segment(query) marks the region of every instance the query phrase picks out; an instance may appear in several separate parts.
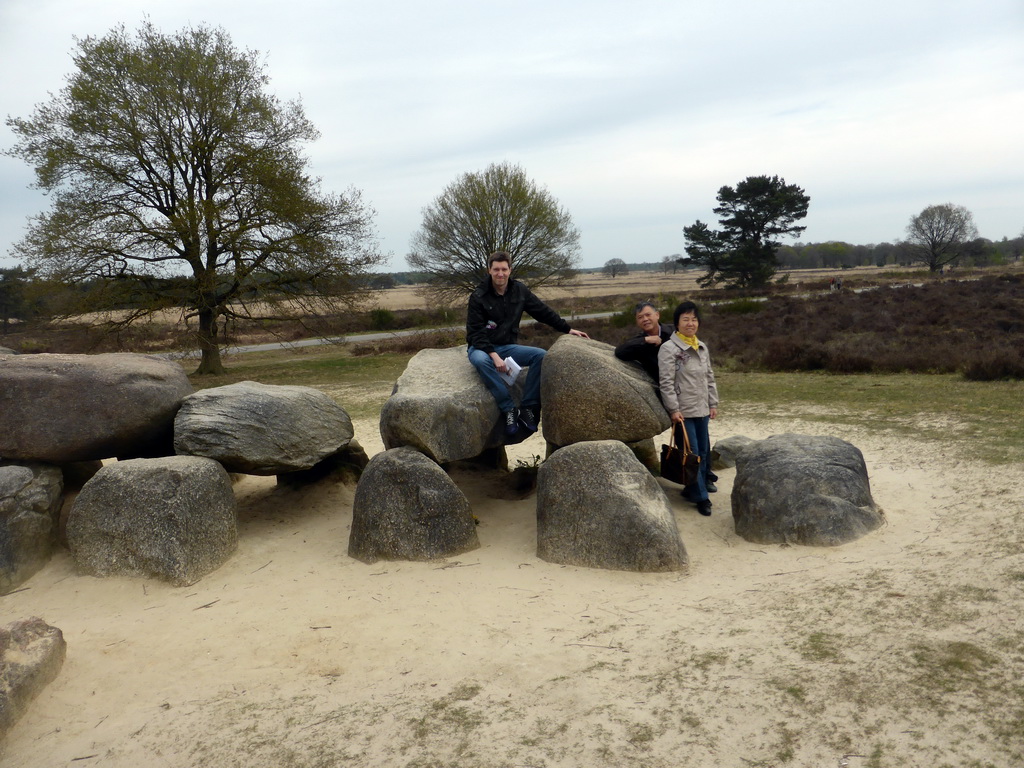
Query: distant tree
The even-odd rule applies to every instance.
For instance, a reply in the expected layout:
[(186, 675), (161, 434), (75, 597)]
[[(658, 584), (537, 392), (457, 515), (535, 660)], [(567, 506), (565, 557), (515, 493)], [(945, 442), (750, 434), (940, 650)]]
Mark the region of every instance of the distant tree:
[(660, 268), (663, 273), (668, 274), (675, 274), (681, 265), (679, 262), (680, 254), (675, 254), (662, 257), (660, 264)]
[(947, 203), (927, 207), (920, 213), (911, 218), (906, 230), (908, 238), (900, 244), (910, 262), (926, 264), (931, 272), (937, 272), (945, 266), (955, 263), (964, 252), (967, 243), (979, 236), (971, 212), (964, 206)]
[(29, 281), (33, 273), (20, 267), (13, 268), (0, 268), (0, 328), (5, 336), (8, 332), (11, 319), (26, 320), (32, 313), (31, 302), (28, 297), (27, 292)]
[(521, 167), (509, 163), (489, 165), (483, 172), (466, 172), (445, 189), (440, 196), (424, 209), (421, 229), (414, 235), (407, 261), (412, 268), (430, 274), (429, 290), (441, 301), (448, 302), (471, 292), (487, 274), (487, 260), (491, 253), (501, 250), (510, 253), (513, 277), (535, 289), (541, 286), (562, 284), (575, 277), (579, 254), (579, 234), (570, 215), (549, 192), (528, 178)]
[(750, 176), (734, 187), (724, 186), (718, 191), (717, 199), (720, 204), (712, 210), (719, 216), (720, 230), (713, 230), (699, 220), (684, 230), (687, 257), (679, 262), (704, 268), (705, 273), (697, 282), (704, 287), (719, 283), (729, 286), (749, 287), (767, 285), (778, 268), (777, 254), (780, 244), (777, 238), (788, 235), (798, 235), (806, 228), (795, 223), (806, 216), (810, 199), (799, 186), (787, 184), (777, 176)]
[(620, 258), (614, 258), (607, 261), (604, 265), (602, 271), (604, 275), (613, 278), (617, 277), (617, 276), (629, 274), (629, 266)]
[[(187, 318), (197, 320), (196, 336), (202, 355), (199, 373), (221, 373), (218, 320), (250, 315), (250, 306), (258, 304), (261, 315), (280, 301), (308, 315), (354, 304), (368, 268), (382, 261), (372, 227), (373, 213), (355, 189), (341, 195), (321, 194), (318, 180), (309, 176), (301, 145), (319, 136), (298, 102), (282, 104), (265, 90), (269, 81), (257, 52), (236, 50), (226, 31), (199, 26), (165, 36), (147, 22), (131, 37), (122, 25), (102, 37), (76, 40), (75, 69), (66, 87), (27, 119), (7, 119), (20, 142), (8, 153), (35, 166), (37, 186), (53, 194), (52, 210), (37, 217), (15, 251), (46, 276), (73, 283), (92, 280), (97, 289), (85, 294), (115, 306), (130, 295), (136, 304), (123, 323), (178, 302)], [(180, 295), (169, 295), (161, 277), (188, 275)]]
[(375, 290), (385, 290), (394, 288), (397, 284), (395, 277), (391, 274), (383, 273), (381, 274), (374, 274), (368, 277), (368, 283), (371, 288)]

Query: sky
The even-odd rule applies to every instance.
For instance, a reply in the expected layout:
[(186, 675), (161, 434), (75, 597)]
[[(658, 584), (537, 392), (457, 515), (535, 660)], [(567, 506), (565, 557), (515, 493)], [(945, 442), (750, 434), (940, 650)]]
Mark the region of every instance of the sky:
[[(567, 209), (581, 233), (581, 267), (597, 267), (616, 257), (632, 264), (684, 252), (682, 229), (699, 219), (713, 225), (717, 190), (754, 175), (778, 175), (811, 196), (803, 242), (844, 241), (860, 244), (898, 241), (911, 217), (930, 205), (950, 202), (969, 208), (983, 238), (1017, 237), (1024, 229), (1024, 0), (859, 0), (855, 3), (814, 0), (520, 0), (512, 2), (481, 0), (274, 0), (0, 0), (0, 116), (25, 118), (67, 83), (77, 38), (100, 36), (121, 23), (134, 30), (147, 18), (165, 33), (200, 24), (224, 27), (237, 47), (264, 53), (270, 91), (283, 101), (298, 99), (322, 136), (306, 148), (312, 172), (331, 193), (357, 187), (374, 210), (386, 271), (401, 271), (424, 209), (463, 174), (502, 162), (514, 162)], [(15, 266), (8, 249), (26, 233), (28, 217), (48, 209), (48, 199), (32, 186), (34, 171), (21, 160), (0, 155), (0, 267)], [(0, 125), (0, 150), (9, 150), (16, 138), (6, 124)]]

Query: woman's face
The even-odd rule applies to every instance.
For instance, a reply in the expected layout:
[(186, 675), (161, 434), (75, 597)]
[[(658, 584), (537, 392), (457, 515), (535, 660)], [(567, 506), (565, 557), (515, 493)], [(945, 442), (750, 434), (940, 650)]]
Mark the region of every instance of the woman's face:
[(692, 336), (696, 335), (699, 325), (699, 321), (693, 311), (680, 315), (677, 327), (678, 332), (685, 336)]

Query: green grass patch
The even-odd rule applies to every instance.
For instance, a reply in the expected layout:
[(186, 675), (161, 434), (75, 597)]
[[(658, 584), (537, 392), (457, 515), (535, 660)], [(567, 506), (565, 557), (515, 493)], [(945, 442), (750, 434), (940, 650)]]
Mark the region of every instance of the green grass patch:
[(844, 424), (915, 439), (945, 444), (945, 453), (937, 444), (935, 458), (945, 460), (954, 457), (954, 450), (968, 458), (1004, 464), (1024, 461), (1024, 421), (1020, 417), (1020, 404), (1024, 402), (1024, 381), (972, 382), (952, 374), (870, 374), (842, 375), (812, 372), (804, 373), (756, 373), (721, 371), (717, 377), (724, 413), (730, 408), (757, 408), (762, 415), (792, 417), (832, 424)]

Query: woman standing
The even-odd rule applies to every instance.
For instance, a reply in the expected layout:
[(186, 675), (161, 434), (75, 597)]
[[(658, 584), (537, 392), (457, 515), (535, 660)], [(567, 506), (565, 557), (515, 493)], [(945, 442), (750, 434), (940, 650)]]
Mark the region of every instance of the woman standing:
[(663, 403), (672, 420), (677, 444), (683, 445), (681, 429), (685, 429), (691, 448), (700, 458), (700, 468), (696, 482), (682, 489), (683, 498), (696, 504), (699, 514), (710, 516), (712, 504), (708, 496), (708, 478), (710, 455), (709, 421), (717, 416), (718, 394), (709, 351), (706, 344), (697, 338), (699, 326), (699, 312), (695, 303), (687, 301), (680, 304), (674, 311), (675, 332), (661, 347), (658, 354), (660, 385)]

